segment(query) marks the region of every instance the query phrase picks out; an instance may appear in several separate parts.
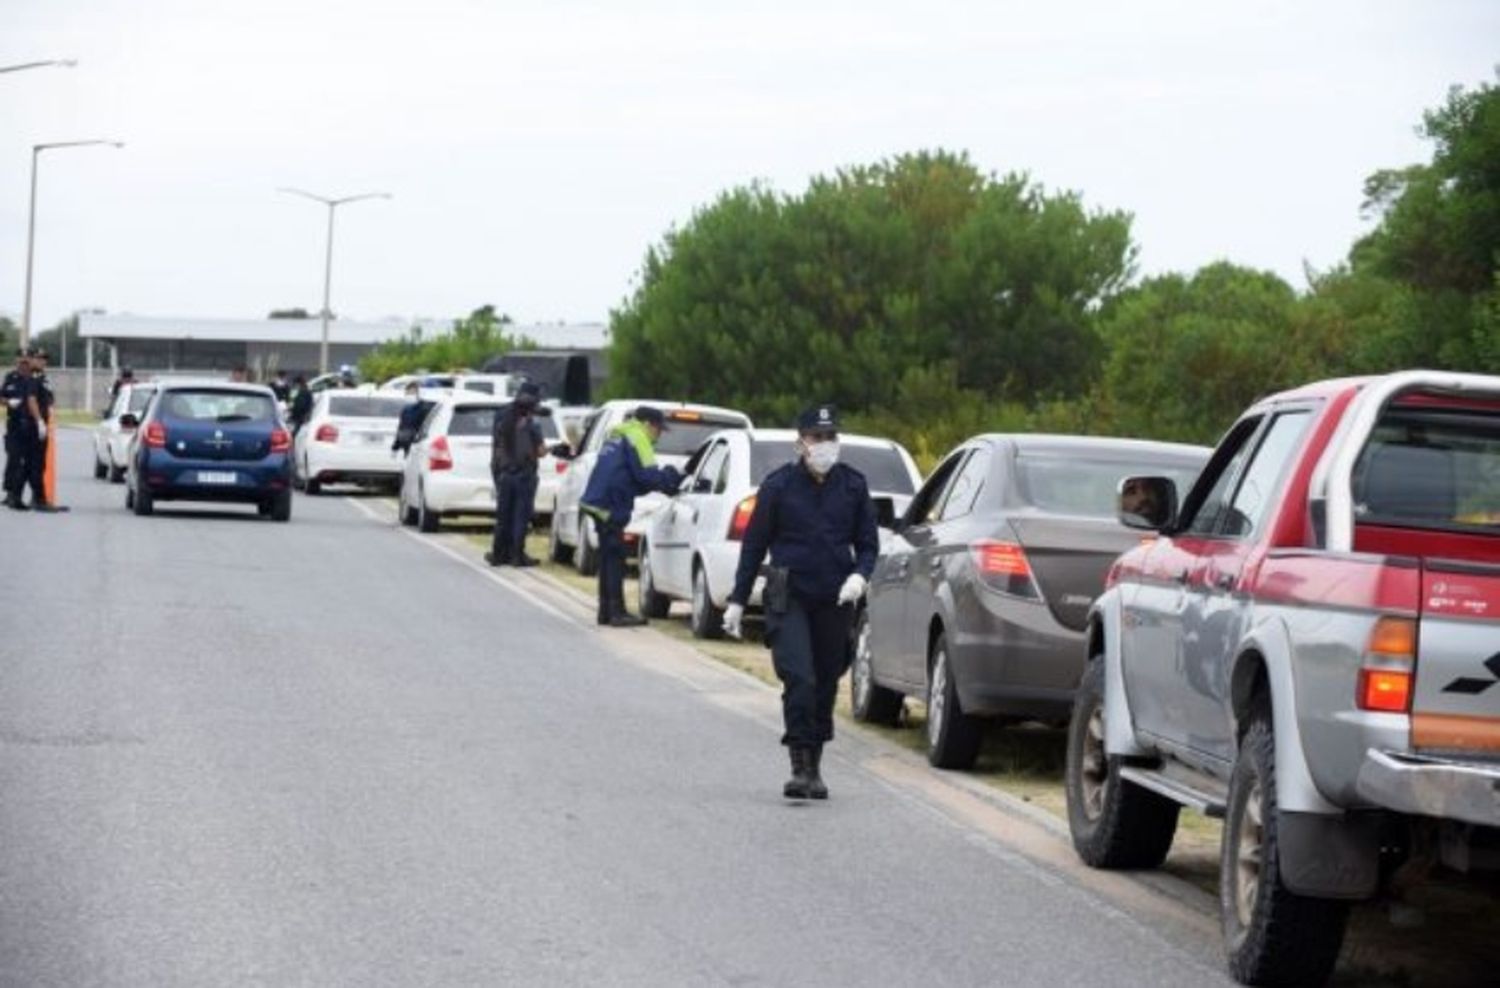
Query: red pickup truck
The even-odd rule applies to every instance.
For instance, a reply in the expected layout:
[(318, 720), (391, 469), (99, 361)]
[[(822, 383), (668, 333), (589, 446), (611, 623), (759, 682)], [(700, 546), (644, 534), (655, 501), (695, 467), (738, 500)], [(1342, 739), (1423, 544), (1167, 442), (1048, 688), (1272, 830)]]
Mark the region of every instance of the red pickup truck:
[(1155, 867), (1166, 857), (1182, 805), (1225, 818), (1220, 878), (1222, 920), (1231, 974), (1247, 984), (1315, 984), (1331, 974), (1342, 942), (1349, 902), (1374, 896), (1393, 881), (1406, 886), (1437, 868), (1492, 869), (1500, 865), (1500, 377), (1414, 370), (1377, 378), (1334, 380), (1266, 398), (1245, 413), (1227, 433), (1190, 491), (1179, 493), (1167, 478), (1135, 477), (1122, 482), (1121, 521), (1152, 534), (1115, 563), (1089, 622), (1089, 662), (1076, 698), (1069, 740), (1067, 787), (1073, 843), (1086, 863), (1103, 868)]

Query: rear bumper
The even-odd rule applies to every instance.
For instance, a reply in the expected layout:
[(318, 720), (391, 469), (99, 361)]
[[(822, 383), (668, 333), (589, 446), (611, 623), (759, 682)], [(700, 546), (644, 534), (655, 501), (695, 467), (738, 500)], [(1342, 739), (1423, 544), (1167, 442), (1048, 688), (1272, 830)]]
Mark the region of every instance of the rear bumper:
[(1058, 624), (1046, 604), (977, 590), (968, 600), (961, 599), (957, 618), (947, 630), (951, 662), (960, 701), (966, 711), (979, 714), (1053, 718), (1066, 717), (1070, 713), (1073, 695), (1083, 670), (1087, 645), (1085, 635)]
[[(192, 500), (226, 502), (258, 502), (289, 488), (291, 476), (290, 461), (286, 455), (278, 454), (259, 461), (196, 461), (157, 456), (148, 457), (144, 465), (145, 486), (153, 498), (160, 500)], [(205, 482), (200, 475), (205, 473), (212, 475), (233, 475), (233, 481)]]
[(329, 444), (310, 443), (306, 455), (308, 476), (321, 482), (354, 481), (391, 481), (399, 478), (405, 467), (404, 458), (384, 445), (346, 448)]
[(1500, 765), (1484, 765), (1412, 754), (1371, 749), (1359, 771), (1356, 785), (1359, 795), (1373, 804), (1400, 813), (1460, 821), (1483, 826), (1500, 827)]
[(496, 508), (493, 480), (487, 475), (482, 478), (456, 475), (446, 471), (428, 472), (423, 481), (423, 495), (429, 510), (439, 514), (461, 514), (494, 515)]

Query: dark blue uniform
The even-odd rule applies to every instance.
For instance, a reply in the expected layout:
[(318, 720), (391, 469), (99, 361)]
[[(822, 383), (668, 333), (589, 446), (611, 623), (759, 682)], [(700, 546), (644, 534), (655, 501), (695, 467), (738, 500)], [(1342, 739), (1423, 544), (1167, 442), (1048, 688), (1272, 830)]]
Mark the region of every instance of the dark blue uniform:
[(7, 411), (4, 446), (6, 456), (3, 487), (7, 502), (13, 505), (20, 501), (27, 475), (28, 455), (36, 437), (35, 423), (28, 409), (27, 400), (34, 391), (33, 379), (29, 371), (12, 370), (6, 374), (0, 385), (0, 398)]
[(777, 612), (772, 601), (766, 606), (766, 637), (783, 690), (784, 743), (791, 747), (815, 748), (833, 738), (833, 709), (839, 679), (847, 668), (851, 609), (836, 602), (842, 585), (851, 574), (858, 573), (867, 580), (873, 572), (879, 547), (876, 515), (864, 475), (846, 465), (835, 465), (820, 482), (801, 461), (773, 471), (760, 486), (755, 509), (745, 534), (731, 602), (745, 605), (768, 552), (772, 566), (789, 570), (789, 592), (784, 611)]
[[(32, 506), (45, 505), (44, 476), (47, 444), (52, 441), (50, 431), (45, 439), (40, 438), (34, 427), (30, 432), (30, 442), (25, 452), (25, 480), (32, 490)], [(44, 371), (34, 371), (31, 385), (40, 413), (42, 423), (50, 422), (50, 412), (55, 402), (54, 393)]]
[(538, 456), (544, 445), (542, 430), (531, 414), (522, 411), (522, 406), (514, 403), (497, 412), (492, 437), (492, 477), (496, 492), (496, 514), (490, 558), (492, 565), (534, 565), (525, 552), (525, 539), (533, 515), (538, 484)]

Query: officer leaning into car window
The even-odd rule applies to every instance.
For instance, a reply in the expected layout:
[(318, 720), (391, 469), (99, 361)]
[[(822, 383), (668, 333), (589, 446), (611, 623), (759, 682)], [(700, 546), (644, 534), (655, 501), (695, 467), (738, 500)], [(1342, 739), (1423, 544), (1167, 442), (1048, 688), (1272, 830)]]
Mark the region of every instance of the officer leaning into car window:
[(58, 509), (47, 499), (45, 489), (45, 469), (47, 445), (51, 440), (48, 427), (55, 398), (47, 372), (48, 354), (44, 349), (34, 348), (31, 355), (32, 375), (28, 406), (35, 425), (31, 440), (25, 448), (24, 465), (25, 482), (32, 490), (31, 509), (42, 512), (53, 512)]
[(21, 497), (25, 479), (26, 451), (34, 426), (31, 417), (32, 366), (29, 352), (18, 350), (15, 368), (7, 373), (0, 383), (0, 398), (3, 402), (7, 416), (4, 443), (5, 461), (3, 487), (5, 505), (16, 510), (26, 510)]
[(525, 552), (525, 537), (530, 527), (538, 484), (538, 462), (546, 453), (545, 439), (535, 416), (548, 413), (549, 409), (539, 409), (540, 389), (535, 383), (525, 382), (513, 401), (497, 413), (492, 433), (491, 470), (496, 492), (496, 514), (491, 551), (483, 558), (492, 566), (533, 567), (539, 562)]
[(853, 606), (862, 598), (878, 554), (877, 518), (864, 475), (840, 463), (836, 410), (827, 404), (804, 412), (798, 419), (797, 461), (771, 472), (761, 484), (752, 517), (745, 533), (734, 587), (724, 619), (725, 631), (741, 638), (743, 613), (768, 551), (770, 558), (762, 600), (765, 612), (767, 646), (772, 650), (774, 669), (783, 686), (784, 745), (789, 747), (792, 775), (782, 792), (789, 799), (826, 799), (829, 792), (821, 777), (822, 747), (833, 738), (833, 712), (839, 680), (849, 664), (849, 641)]
[(645, 617), (628, 614), (624, 601), (625, 529), (629, 522), (636, 497), (655, 491), (672, 494), (681, 486), (682, 476), (674, 467), (655, 467), (655, 445), (667, 428), (664, 414), (655, 407), (639, 406), (629, 419), (614, 428), (610, 439), (600, 450), (580, 503), (580, 509), (594, 519), (600, 549), (598, 624), (619, 627), (639, 626), (646, 623)]

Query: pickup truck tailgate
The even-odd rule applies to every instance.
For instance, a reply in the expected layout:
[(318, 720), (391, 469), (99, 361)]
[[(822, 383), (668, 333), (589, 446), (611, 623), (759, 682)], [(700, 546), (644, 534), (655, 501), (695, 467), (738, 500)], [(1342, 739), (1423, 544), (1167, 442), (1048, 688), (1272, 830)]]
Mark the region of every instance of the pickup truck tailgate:
[(1412, 745), (1419, 752), (1500, 761), (1500, 565), (1428, 560), (1424, 566), (1416, 680), (1412, 709)]

